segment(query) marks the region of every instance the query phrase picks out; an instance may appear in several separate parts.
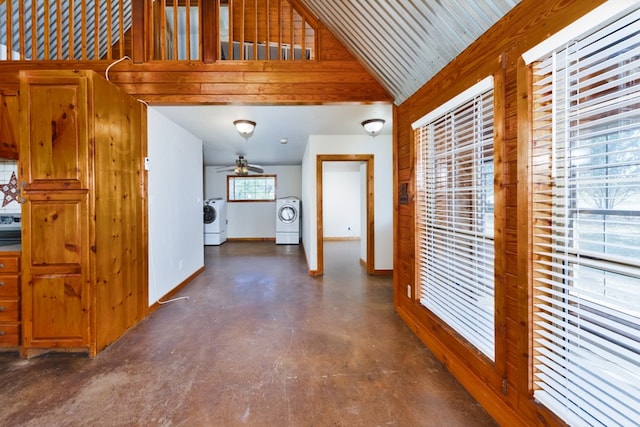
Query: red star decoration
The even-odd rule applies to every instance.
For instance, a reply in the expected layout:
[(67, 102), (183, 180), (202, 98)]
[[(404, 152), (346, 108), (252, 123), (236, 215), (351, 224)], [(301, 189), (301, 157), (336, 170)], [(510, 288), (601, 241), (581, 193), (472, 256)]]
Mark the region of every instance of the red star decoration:
[(2, 192), (4, 193), (4, 197), (2, 207), (3, 207), (12, 202), (16, 201), (18, 193), (17, 180), (15, 173), (16, 172), (12, 172), (12, 174), (9, 183), (2, 185)]

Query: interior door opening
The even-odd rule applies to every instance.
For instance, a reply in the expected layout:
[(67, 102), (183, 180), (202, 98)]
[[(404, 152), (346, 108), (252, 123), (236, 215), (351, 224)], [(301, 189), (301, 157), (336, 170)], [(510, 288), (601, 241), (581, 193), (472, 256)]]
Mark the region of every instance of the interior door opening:
[(374, 174), (373, 165), (373, 155), (355, 155), (317, 155), (317, 214), (317, 247), (318, 261), (317, 276), (324, 273), (324, 252), (325, 232), (324, 199), (331, 196), (325, 193), (324, 187), (325, 177), (324, 166), (325, 162), (349, 162), (358, 164), (360, 168), (361, 187), (358, 195), (353, 197), (360, 197), (361, 203), (360, 240), (361, 244), (360, 253), (360, 261), (364, 264), (368, 274), (375, 274), (374, 243), (374, 227), (373, 178)]

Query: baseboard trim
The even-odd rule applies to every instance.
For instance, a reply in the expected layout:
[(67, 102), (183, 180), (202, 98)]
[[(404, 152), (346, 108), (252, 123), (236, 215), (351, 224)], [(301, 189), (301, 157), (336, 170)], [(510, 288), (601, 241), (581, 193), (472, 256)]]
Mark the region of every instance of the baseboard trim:
[(265, 241), (275, 241), (275, 237), (252, 237), (240, 238), (234, 237), (236, 238), (227, 238), (227, 241), (236, 242), (246, 242)]
[(323, 240), (326, 241), (353, 241), (360, 240), (360, 237), (354, 236), (349, 236), (345, 237), (323, 237)]
[(153, 304), (149, 307), (147, 315), (151, 314), (160, 307), (163, 305), (160, 301), (165, 301), (172, 298), (175, 295), (200, 274), (205, 270), (205, 266), (203, 266), (197, 270), (178, 285), (166, 294), (161, 297)]
[(374, 275), (378, 275), (385, 276), (391, 275), (392, 277), (394, 270), (392, 269), (386, 269), (384, 270), (374, 270)]

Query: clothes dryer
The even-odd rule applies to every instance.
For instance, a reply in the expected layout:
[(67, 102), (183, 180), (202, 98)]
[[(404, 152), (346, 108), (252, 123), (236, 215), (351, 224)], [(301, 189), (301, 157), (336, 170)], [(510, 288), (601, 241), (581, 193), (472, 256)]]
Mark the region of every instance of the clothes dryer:
[(300, 230), (301, 224), (300, 220), (301, 216), (301, 207), (300, 200), (296, 197), (286, 197), (277, 199), (276, 204), (276, 244), (299, 244), (300, 236)]
[(205, 201), (203, 214), (204, 224), (204, 245), (219, 245), (225, 242), (227, 237), (227, 230), (226, 201), (222, 199), (209, 199)]

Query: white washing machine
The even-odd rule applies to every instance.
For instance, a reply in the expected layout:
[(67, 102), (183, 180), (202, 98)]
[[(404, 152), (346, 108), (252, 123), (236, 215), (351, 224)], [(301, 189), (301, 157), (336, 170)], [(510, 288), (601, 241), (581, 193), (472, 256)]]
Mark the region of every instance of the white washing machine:
[(291, 196), (277, 199), (276, 204), (276, 244), (299, 244), (300, 238), (300, 230), (301, 224), (300, 220), (301, 216), (301, 207), (300, 200), (296, 197)]
[(227, 235), (227, 230), (226, 201), (222, 199), (209, 199), (205, 201), (203, 214), (204, 224), (204, 245), (220, 245), (226, 241)]

